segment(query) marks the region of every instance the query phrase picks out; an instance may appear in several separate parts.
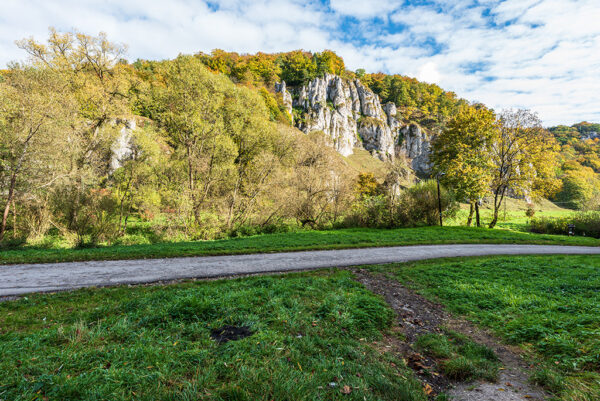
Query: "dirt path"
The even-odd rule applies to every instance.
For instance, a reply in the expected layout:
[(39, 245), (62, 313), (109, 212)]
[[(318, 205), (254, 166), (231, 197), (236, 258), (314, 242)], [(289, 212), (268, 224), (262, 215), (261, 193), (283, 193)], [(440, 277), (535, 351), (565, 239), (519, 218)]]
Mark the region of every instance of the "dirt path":
[[(396, 352), (400, 352), (424, 384), (430, 386), (435, 394), (445, 391), (457, 401), (519, 401), (544, 400), (548, 396), (541, 390), (528, 383), (528, 366), (520, 355), (519, 350), (502, 344), (493, 336), (463, 320), (455, 318), (446, 311), (442, 306), (429, 301), (398, 283), (380, 274), (373, 274), (364, 269), (356, 269), (354, 272), (357, 280), (364, 284), (368, 289), (382, 296), (397, 313), (399, 330), (406, 337), (406, 341), (401, 341), (395, 338), (386, 338), (393, 346)], [(479, 382), (469, 383), (452, 382), (441, 374), (429, 374), (425, 368), (435, 368), (436, 361), (415, 351), (412, 346), (419, 336), (429, 333), (441, 333), (441, 326), (470, 337), (475, 342), (486, 345), (496, 353), (503, 366), (496, 383)]]
[(222, 277), (248, 274), (284, 272), (326, 268), (413, 261), (437, 258), (498, 255), (559, 254), (600, 254), (600, 247), (540, 245), (464, 244), (460, 245), (426, 245), (320, 251), (286, 252), (280, 253), (159, 259), (31, 264), (0, 266), (0, 298), (36, 292), (48, 292), (70, 290), (84, 287), (150, 283), (180, 279)]

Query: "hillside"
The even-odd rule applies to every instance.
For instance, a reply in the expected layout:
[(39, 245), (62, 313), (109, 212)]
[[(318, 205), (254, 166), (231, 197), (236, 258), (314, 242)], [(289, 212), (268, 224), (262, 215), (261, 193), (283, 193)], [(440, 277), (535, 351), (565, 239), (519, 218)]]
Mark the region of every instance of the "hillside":
[[(163, 61), (139, 60), (131, 64), (121, 59), (124, 49), (100, 36), (53, 32), (45, 45), (28, 38), (18, 44), (32, 57), (28, 63), (0, 72), (0, 202), (4, 208), (0, 240), (65, 246), (209, 239), (310, 228), (354, 227), (359, 226), (388, 227), (437, 224), (438, 206), (436, 183), (424, 181), (412, 187), (414, 175), (428, 178), (431, 141), (466, 102), (434, 85), (425, 84), (406, 77), (346, 70), (343, 60), (332, 51), (245, 55), (215, 51), (211, 54), (183, 55)], [(558, 199), (573, 202), (573, 193), (581, 197), (573, 207), (587, 207), (595, 192), (580, 191), (581, 168), (594, 184), (597, 154), (581, 146), (596, 150), (597, 137), (582, 140), (569, 139), (563, 143), (564, 162), (561, 173), (566, 184)], [(452, 185), (442, 189), (441, 204), (449, 217), (456, 212)], [(595, 135), (589, 126), (581, 123), (578, 127), (586, 135)], [(491, 182), (485, 182), (488, 196)], [(485, 109), (479, 105), (468, 110)]]
[(563, 188), (553, 199), (562, 206), (574, 209), (591, 209), (600, 206), (600, 124), (582, 122), (569, 127), (562, 125), (549, 128), (561, 146), (561, 157), (562, 161), (560, 175), (563, 182)]

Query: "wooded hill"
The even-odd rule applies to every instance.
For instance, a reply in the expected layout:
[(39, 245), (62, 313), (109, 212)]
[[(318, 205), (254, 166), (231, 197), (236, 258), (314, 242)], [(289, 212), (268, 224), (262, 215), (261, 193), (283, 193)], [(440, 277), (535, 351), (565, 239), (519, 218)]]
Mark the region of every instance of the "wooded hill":
[[(153, 240), (202, 239), (288, 229), (292, 226), (319, 227), (366, 225), (385, 226), (436, 224), (437, 205), (430, 182), (402, 191), (414, 178), (406, 161), (399, 157), (376, 165), (379, 177), (351, 166), (369, 166), (350, 162), (330, 148), (330, 140), (320, 132), (302, 133), (290, 125), (290, 116), (274, 86), (279, 80), (298, 85), (329, 72), (345, 79), (357, 79), (383, 99), (395, 103), (403, 120), (416, 121), (440, 132), (468, 103), (451, 92), (404, 76), (346, 70), (343, 60), (332, 51), (245, 55), (217, 51), (161, 61), (139, 60), (131, 64), (124, 60), (125, 48), (110, 42), (104, 35), (95, 37), (75, 32), (60, 33), (52, 30), (46, 44), (27, 39), (17, 43), (30, 57), (29, 61), (0, 72), (0, 203), (2, 210), (0, 240), (21, 241), (46, 238), (48, 232), (74, 245), (122, 240), (129, 235), (131, 244), (150, 239), (136, 237), (127, 228), (132, 216), (152, 226)], [(584, 160), (580, 162), (580, 143), (563, 143), (563, 168), (557, 173), (576, 190), (561, 192), (566, 202), (576, 200), (572, 206), (588, 207), (595, 192), (579, 192), (579, 164), (590, 173), (591, 188), (598, 178), (589, 151)], [(446, 214), (455, 211), (455, 194), (444, 190), (442, 203)], [(536, 124), (531, 132), (543, 139), (536, 119), (523, 114)], [(521, 183), (534, 183), (535, 173)], [(474, 105), (471, 110), (486, 109), (481, 105)], [(538, 140), (536, 149), (545, 149)]]

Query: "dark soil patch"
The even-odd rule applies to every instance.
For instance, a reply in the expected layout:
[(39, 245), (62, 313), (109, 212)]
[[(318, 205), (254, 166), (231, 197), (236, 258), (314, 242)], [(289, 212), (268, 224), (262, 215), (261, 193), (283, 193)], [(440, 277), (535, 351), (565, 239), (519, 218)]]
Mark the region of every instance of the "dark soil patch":
[(251, 336), (253, 333), (248, 326), (237, 326), (225, 325), (225, 326), (211, 330), (211, 338), (219, 343), (219, 344), (242, 339)]
[[(426, 388), (430, 385), (432, 397), (443, 392), (449, 393), (455, 400), (544, 400), (547, 396), (543, 391), (529, 384), (527, 370), (531, 368), (523, 359), (522, 353), (519, 349), (501, 344), (497, 338), (468, 322), (454, 317), (440, 305), (432, 302), (406, 288), (396, 281), (389, 279), (383, 275), (372, 273), (365, 269), (354, 269), (355, 278), (373, 292), (381, 295), (397, 314), (398, 329), (402, 336), (386, 337), (395, 351), (403, 355), (409, 367), (413, 369)], [(467, 384), (451, 380), (443, 375), (437, 367), (438, 361), (416, 351), (414, 347), (417, 338), (425, 334), (442, 333), (441, 327), (466, 335), (474, 342), (485, 345), (494, 351), (503, 365), (497, 384), (483, 383), (483, 382)], [(396, 337), (405, 337), (404, 341)]]

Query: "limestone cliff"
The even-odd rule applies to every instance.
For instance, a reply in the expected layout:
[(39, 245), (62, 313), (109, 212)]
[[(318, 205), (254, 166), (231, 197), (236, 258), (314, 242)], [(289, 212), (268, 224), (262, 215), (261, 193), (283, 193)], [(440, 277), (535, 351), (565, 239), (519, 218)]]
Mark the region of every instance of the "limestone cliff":
[(111, 156), (109, 164), (109, 170), (111, 173), (123, 166), (123, 163), (133, 157), (135, 145), (134, 142), (134, 135), (133, 135), (137, 125), (135, 119), (123, 119), (125, 120), (118, 119), (110, 123), (114, 126), (120, 127), (119, 134), (111, 147)]
[(306, 85), (289, 89), (283, 81), (275, 87), (282, 95), (284, 105), (294, 118), (293, 124), (304, 132), (321, 131), (331, 137), (333, 145), (338, 152), (345, 156), (352, 154), (354, 148), (362, 148), (382, 160), (391, 160), (403, 151), (412, 161), (413, 167), (417, 172), (424, 173), (428, 170), (429, 137), (418, 125), (405, 125), (402, 121), (397, 109), (393, 103), (381, 105), (379, 97), (358, 80), (345, 80), (335, 75), (327, 74), (321, 78), (315, 78)]

